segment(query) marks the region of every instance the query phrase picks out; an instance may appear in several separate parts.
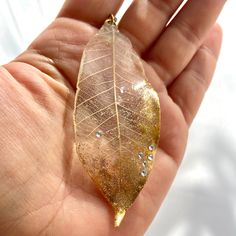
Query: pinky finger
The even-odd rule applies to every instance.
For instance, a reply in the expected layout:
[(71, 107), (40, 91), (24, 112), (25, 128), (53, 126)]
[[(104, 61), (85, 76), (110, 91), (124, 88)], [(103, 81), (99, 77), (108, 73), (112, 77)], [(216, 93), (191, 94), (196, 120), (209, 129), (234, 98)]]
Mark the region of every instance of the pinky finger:
[(220, 26), (216, 24), (211, 30), (202, 45), (198, 50), (193, 58), (182, 73), (178, 77), (173, 83), (169, 85), (168, 91), (174, 102), (179, 106), (182, 111), (186, 121), (188, 125), (190, 125), (196, 114), (198, 110), (205, 93), (210, 83), (214, 73), (216, 65), (220, 50), (222, 38), (222, 32)]

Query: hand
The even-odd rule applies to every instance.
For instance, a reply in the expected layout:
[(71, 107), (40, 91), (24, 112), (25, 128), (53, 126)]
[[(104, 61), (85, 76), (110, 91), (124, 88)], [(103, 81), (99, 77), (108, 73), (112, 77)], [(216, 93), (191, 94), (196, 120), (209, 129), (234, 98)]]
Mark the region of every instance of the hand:
[(102, 24), (110, 13), (115, 13), (122, 1), (100, 0), (67, 0), (63, 8), (56, 19), (31, 45), (26, 51), (10, 63), (0, 67), (0, 167), (0, 235), (33, 235), (90, 235), (143, 235), (161, 204), (173, 180), (184, 153), (189, 127), (196, 114), (213, 74), (221, 45), (221, 29), (214, 23), (224, 4), (225, 0), (210, 0), (200, 1), (190, 0), (171, 23), (165, 27), (171, 16), (182, 0), (165, 0), (135, 1), (120, 23), (120, 30), (130, 38), (134, 47), (143, 59), (147, 76), (159, 94), (162, 112), (161, 139), (153, 171), (133, 206), (129, 209), (124, 220), (119, 228), (113, 228), (113, 212), (84, 171), (73, 149), (73, 132), (72, 117), (74, 96), (79, 64), (84, 46)]

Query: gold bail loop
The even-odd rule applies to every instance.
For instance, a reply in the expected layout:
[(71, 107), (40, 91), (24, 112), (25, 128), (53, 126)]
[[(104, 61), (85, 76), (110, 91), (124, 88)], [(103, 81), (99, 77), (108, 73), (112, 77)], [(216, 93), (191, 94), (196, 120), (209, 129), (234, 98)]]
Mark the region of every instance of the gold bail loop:
[(117, 26), (117, 20), (116, 16), (113, 15), (113, 14), (109, 14), (111, 15), (105, 20), (106, 23)]

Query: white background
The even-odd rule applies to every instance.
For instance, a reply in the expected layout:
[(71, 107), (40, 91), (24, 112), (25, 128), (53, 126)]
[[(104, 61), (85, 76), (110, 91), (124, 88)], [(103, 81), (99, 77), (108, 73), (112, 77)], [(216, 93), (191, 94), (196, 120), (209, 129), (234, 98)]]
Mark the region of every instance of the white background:
[[(236, 117), (235, 113), (236, 91), (236, 66), (235, 62), (236, 48), (236, 30), (235, 28), (236, 0), (228, 0), (225, 9), (218, 20), (224, 29), (224, 38), (221, 56), (213, 82), (205, 98), (201, 108), (191, 128), (189, 140), (185, 158), (172, 187), (159, 212), (146, 234), (146, 236), (236, 236)], [(6, 63), (24, 50), (34, 37), (55, 17), (64, 0), (23, 0), (19, 1), (9, 0), (1, 0), (0, 5), (0, 63)], [(119, 15), (121, 14), (132, 0), (128, 0)]]

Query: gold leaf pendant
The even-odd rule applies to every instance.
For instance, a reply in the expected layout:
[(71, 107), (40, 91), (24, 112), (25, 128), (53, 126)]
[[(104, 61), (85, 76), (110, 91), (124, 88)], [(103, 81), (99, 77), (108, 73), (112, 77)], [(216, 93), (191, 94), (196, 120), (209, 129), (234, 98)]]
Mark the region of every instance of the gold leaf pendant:
[(126, 211), (132, 204), (143, 187), (152, 168), (157, 144), (159, 140), (160, 132), (160, 108), (158, 94), (147, 81), (142, 64), (141, 60), (137, 54), (133, 49), (130, 40), (119, 32), (116, 23), (115, 17), (111, 16), (104, 24), (95, 36), (89, 41), (84, 50), (80, 66), (75, 102), (74, 115), (75, 140), (77, 153), (84, 167), (98, 188), (107, 200), (112, 206), (115, 212), (115, 226), (119, 226), (124, 216)]

